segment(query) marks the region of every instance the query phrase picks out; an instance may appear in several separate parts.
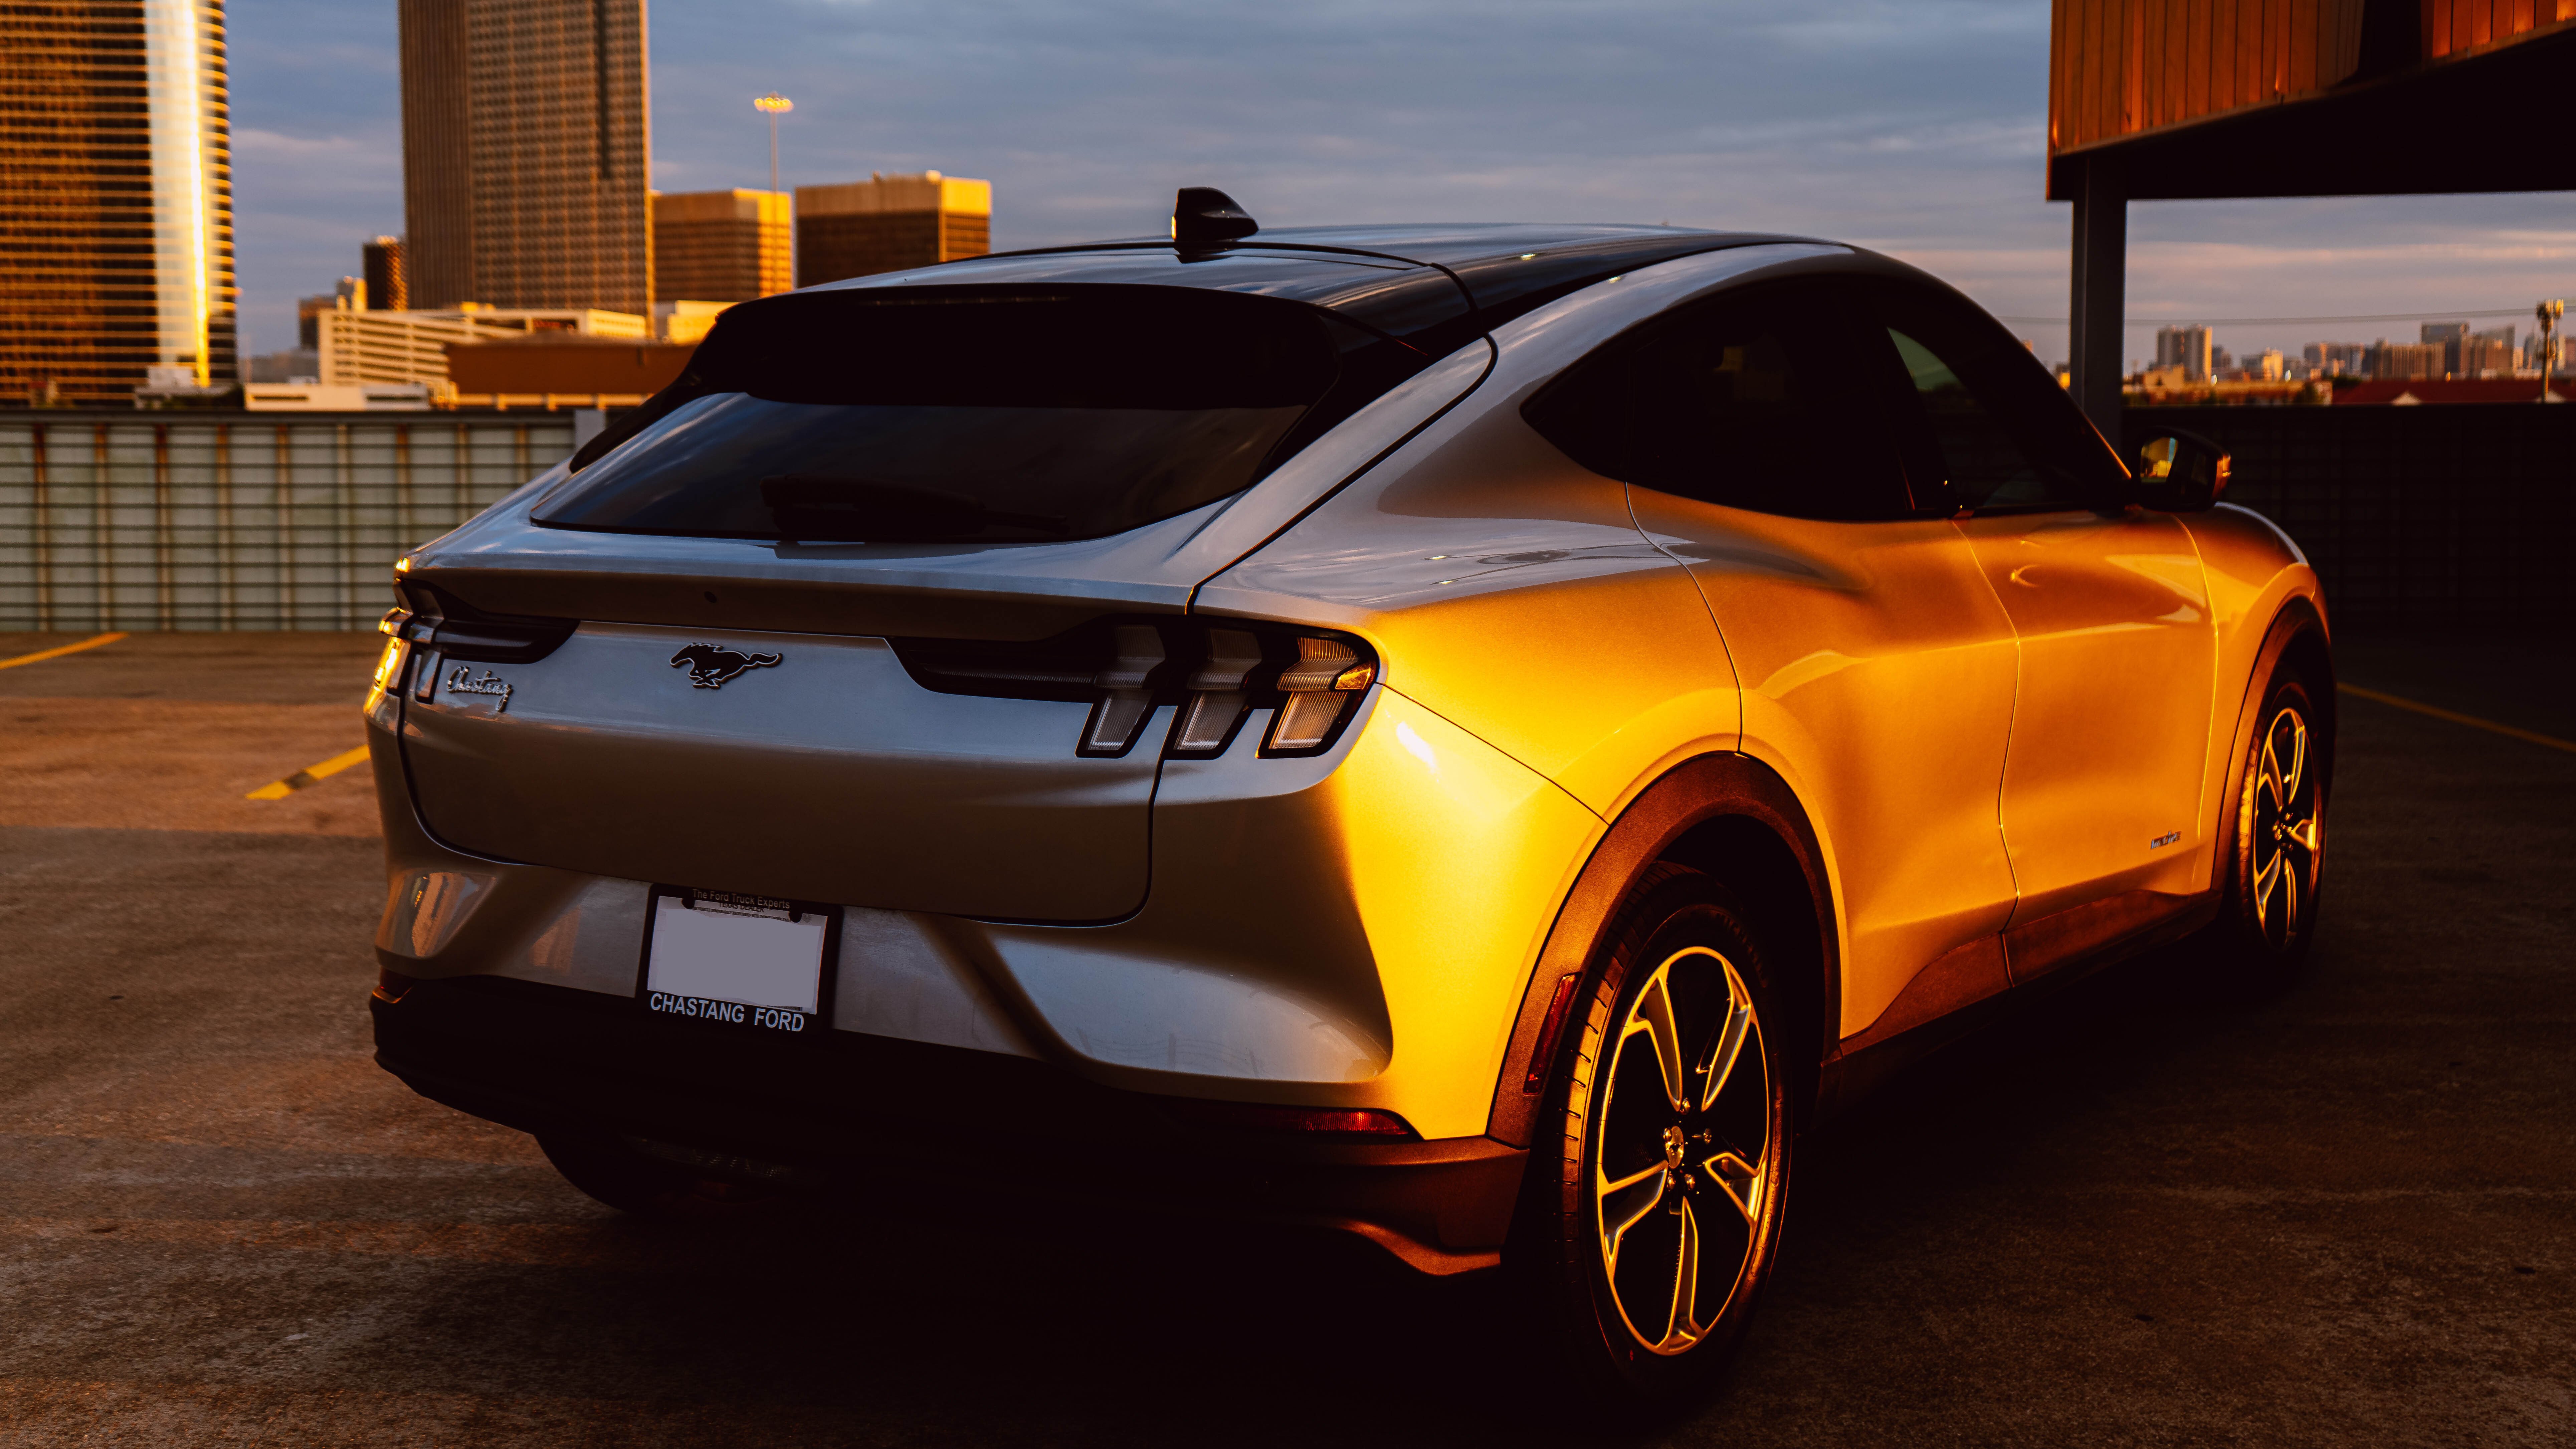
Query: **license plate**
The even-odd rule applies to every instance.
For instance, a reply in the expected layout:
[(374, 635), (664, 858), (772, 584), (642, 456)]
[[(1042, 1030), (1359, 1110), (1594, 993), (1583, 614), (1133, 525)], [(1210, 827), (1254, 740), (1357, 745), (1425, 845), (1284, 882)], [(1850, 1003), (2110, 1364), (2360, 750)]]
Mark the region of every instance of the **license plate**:
[(725, 1028), (792, 1034), (816, 1032), (828, 1008), (839, 913), (836, 907), (738, 893), (655, 886), (649, 898), (640, 1000), (655, 1015)]

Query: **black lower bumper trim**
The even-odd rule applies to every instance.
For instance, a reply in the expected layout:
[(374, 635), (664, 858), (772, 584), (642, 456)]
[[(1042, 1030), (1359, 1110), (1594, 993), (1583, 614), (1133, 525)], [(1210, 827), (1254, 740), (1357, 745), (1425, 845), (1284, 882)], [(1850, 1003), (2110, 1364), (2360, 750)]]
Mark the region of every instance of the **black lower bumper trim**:
[(1497, 1264), (1527, 1152), (1487, 1138), (1373, 1142), (1213, 1129), (1163, 1109), (1155, 1097), (1101, 1087), (1049, 1062), (840, 1031), (807, 1041), (743, 1033), (651, 1014), (625, 999), (507, 978), (477, 976), (418, 981), (397, 1001), (371, 998), (379, 1063), (428, 1099), (526, 1132), (621, 1136), (710, 1162), (733, 1158), (772, 1180), (866, 1180), (898, 1175), (980, 1176), (1005, 1157), (1024, 1182), (1032, 1167), (1056, 1192), (1104, 1204), (1330, 1228), (1360, 1234), (1422, 1271), (1451, 1274)]

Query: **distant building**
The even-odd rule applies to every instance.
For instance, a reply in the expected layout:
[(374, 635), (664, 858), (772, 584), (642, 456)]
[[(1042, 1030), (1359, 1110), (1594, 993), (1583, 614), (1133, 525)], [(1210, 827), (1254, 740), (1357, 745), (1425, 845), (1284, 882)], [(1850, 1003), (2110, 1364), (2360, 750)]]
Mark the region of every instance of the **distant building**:
[(2340, 343), (2307, 343), (2304, 351), (2311, 373), (2321, 376), (2361, 377), (2368, 375), (2368, 345), (2359, 343)]
[(333, 292), (300, 298), (298, 302), (298, 347), (317, 348), (319, 344), (319, 318), (334, 311), (367, 310), (366, 285), (363, 278), (342, 277)]
[(632, 405), (671, 383), (685, 367), (695, 347), (638, 339), (616, 338), (556, 331), (448, 345), (446, 374), (459, 401), (476, 403), (485, 399), (587, 397), (597, 405)]
[(684, 299), (656, 303), (652, 314), (654, 335), (668, 342), (693, 345), (704, 338), (720, 314), (735, 303)]
[(362, 245), (362, 279), (365, 283), (368, 309), (404, 311), (411, 308), (403, 241), (395, 236), (379, 236)]
[(318, 381), (325, 386), (421, 382), (444, 383), (448, 377), (446, 348), (451, 344), (523, 338), (532, 333), (554, 331), (630, 341), (650, 341), (650, 326), (643, 315), (588, 309), (504, 309), (472, 306), (457, 309), (400, 312), (340, 309), (319, 316)]
[(2212, 336), (2209, 328), (2202, 326), (2171, 326), (2158, 329), (2156, 369), (2181, 368), (2193, 380), (2209, 380), (2215, 373)]
[(2283, 381), (2287, 375), (2287, 359), (2278, 349), (2265, 349), (2257, 358), (2254, 366), (2247, 371), (2262, 381)]
[(648, 185), (648, 87), (643, 0), (399, 0), (408, 299), (416, 309), (448, 309), (470, 300), (506, 309), (604, 309), (642, 316), (655, 297)]
[(656, 302), (697, 301), (740, 302), (789, 290), (794, 286), (792, 201), (789, 193), (736, 189), (694, 193), (654, 194), (652, 204)]
[(2461, 345), (2469, 335), (2468, 323), (2462, 321), (2420, 324), (2419, 338), (2422, 343), (2439, 345), (2444, 349), (2441, 370), (2434, 375), (2441, 376), (2458, 375), (2462, 370)]
[(2515, 370), (2514, 351), (2510, 342), (2482, 335), (2473, 335), (2457, 341), (2458, 359), (2450, 374), (2459, 379), (2477, 379), (2492, 376), (2510, 377)]
[(990, 252), (991, 183), (928, 171), (915, 175), (874, 174), (871, 180), (840, 185), (800, 187), (795, 189), (796, 282), (800, 286), (933, 264)]
[(8, 104), (0, 110), (0, 262), (0, 404), (122, 404), (156, 367), (184, 368), (196, 385), (232, 383), (236, 378), (235, 296), (224, 0), (127, 0), (113, 4), (26, 3), (0, 9), (0, 61)]
[(2371, 377), (2378, 380), (2401, 379), (2439, 379), (2448, 375), (2449, 349), (2442, 341), (2413, 344), (2381, 342), (2375, 345)]
[(253, 355), (246, 360), (243, 380), (248, 383), (319, 383), (319, 358), (316, 349), (298, 348), (273, 353)]

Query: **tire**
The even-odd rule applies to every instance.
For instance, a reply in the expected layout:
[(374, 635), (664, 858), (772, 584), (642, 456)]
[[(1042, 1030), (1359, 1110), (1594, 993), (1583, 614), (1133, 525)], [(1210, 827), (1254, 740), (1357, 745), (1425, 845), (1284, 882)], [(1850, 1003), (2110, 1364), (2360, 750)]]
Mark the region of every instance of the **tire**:
[(758, 1189), (703, 1177), (685, 1166), (648, 1155), (614, 1139), (541, 1134), (536, 1140), (547, 1159), (572, 1186), (603, 1204), (634, 1216), (664, 1219), (691, 1219), (723, 1215), (768, 1197)]
[(2238, 783), (2223, 865), (2225, 873), (2220, 914), (2210, 930), (2220, 964), (2232, 983), (2259, 994), (2277, 991), (2293, 983), (2303, 970), (2315, 935), (2319, 891), (2326, 854), (2326, 808), (2330, 791), (2332, 742), (2305, 679), (2285, 663), (2269, 682), (2255, 730), (2237, 770)]
[[(1720, 885), (1697, 871), (1660, 863), (1651, 867), (1616, 920), (1578, 996), (1582, 1014), (1568, 1025), (1539, 1119), (1539, 1143), (1561, 1142), (1560, 1152), (1536, 1151), (1509, 1259), (1540, 1341), (1551, 1346), (1571, 1406), (1652, 1415), (1705, 1389), (1737, 1348), (1777, 1256), (1796, 1129), (1785, 1000), (1749, 919)], [(1677, 1065), (1685, 1084), (1677, 1099), (1668, 1078)]]

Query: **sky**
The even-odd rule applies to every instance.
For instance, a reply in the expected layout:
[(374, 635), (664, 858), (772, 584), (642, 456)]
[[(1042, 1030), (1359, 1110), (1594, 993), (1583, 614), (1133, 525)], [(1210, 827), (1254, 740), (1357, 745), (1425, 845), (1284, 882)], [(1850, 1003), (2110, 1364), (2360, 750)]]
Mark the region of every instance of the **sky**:
[[(1266, 226), (1407, 221), (1635, 221), (1811, 234), (1872, 247), (1937, 272), (2007, 320), (2050, 362), (2064, 358), (2069, 207), (2042, 199), (2049, 0), (1306, 0), (1293, 4), (1208, 0), (649, 0), (654, 185), (668, 192), (767, 185), (767, 131), (750, 98), (777, 89), (796, 103), (780, 127), (785, 186), (928, 168), (994, 182), (996, 250), (1160, 231), (1177, 185), (1223, 187)], [(2158, 322), (2403, 313), (2529, 326), (2532, 301), (2576, 292), (2576, 198), (2558, 194), (2140, 203), (2131, 207), (2127, 354), (2149, 358)], [(363, 239), (404, 229), (395, 0), (235, 0), (230, 15), (237, 255), (246, 351), (291, 346), (295, 300), (356, 271)], [(2236, 351), (2416, 336), (2412, 321), (2239, 324), (2217, 321), (2217, 342)]]

